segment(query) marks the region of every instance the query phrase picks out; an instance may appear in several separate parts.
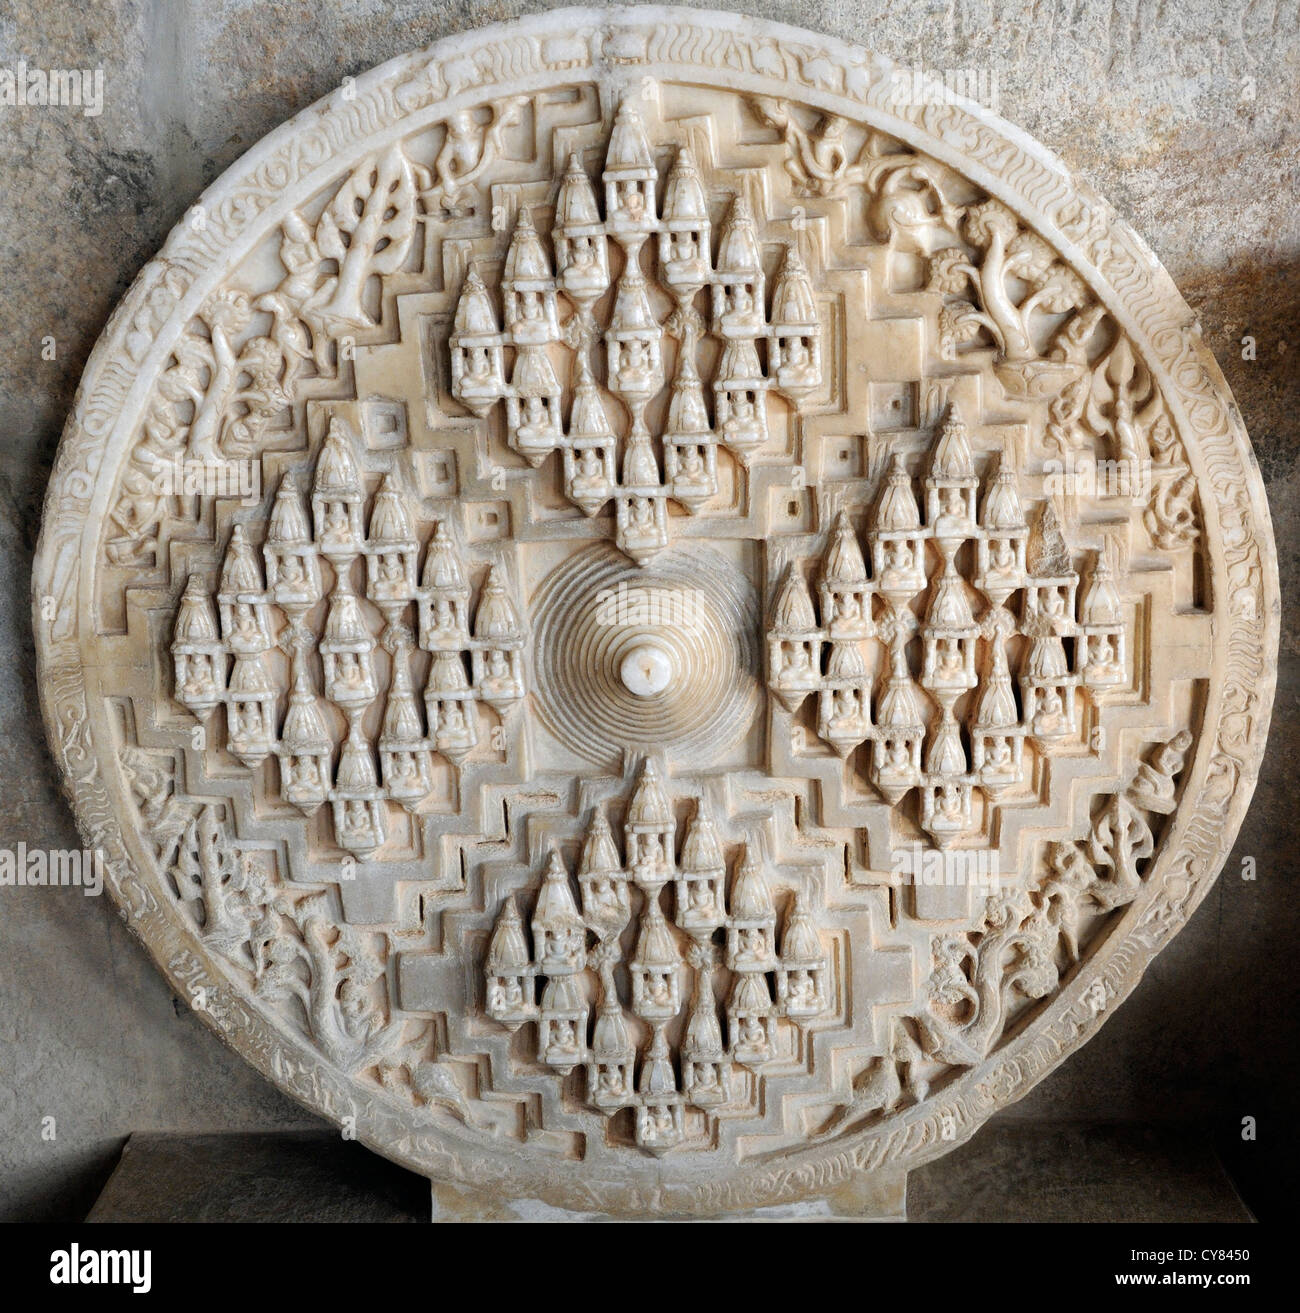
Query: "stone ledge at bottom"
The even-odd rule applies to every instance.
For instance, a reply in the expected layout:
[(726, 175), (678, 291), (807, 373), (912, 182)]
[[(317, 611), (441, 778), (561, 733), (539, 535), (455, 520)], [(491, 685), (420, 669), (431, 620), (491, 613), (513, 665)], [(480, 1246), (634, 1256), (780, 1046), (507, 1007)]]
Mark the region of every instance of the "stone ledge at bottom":
[[(1254, 1220), (1202, 1132), (1196, 1128), (1115, 1123), (1002, 1123), (988, 1125), (972, 1142), (911, 1174), (907, 1182), (907, 1216), (913, 1222), (1249, 1222)], [(86, 1220), (93, 1222), (416, 1222), (430, 1220), (430, 1183), (330, 1131), (270, 1134), (133, 1134), (118, 1164)], [(543, 1206), (496, 1204), (435, 1186), (433, 1211), (440, 1218), (466, 1220), (558, 1219), (569, 1214)], [(756, 1215), (774, 1220), (849, 1220), (844, 1213), (810, 1206)]]

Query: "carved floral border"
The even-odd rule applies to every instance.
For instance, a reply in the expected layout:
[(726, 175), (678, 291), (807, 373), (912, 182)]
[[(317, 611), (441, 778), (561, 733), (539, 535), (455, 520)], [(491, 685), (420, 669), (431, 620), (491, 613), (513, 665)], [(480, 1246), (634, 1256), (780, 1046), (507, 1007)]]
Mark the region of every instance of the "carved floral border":
[[(1280, 608), (1274, 545), (1263, 485), (1237, 409), (1184, 301), (1150, 250), (1096, 195), (1025, 134), (972, 104), (898, 105), (891, 98), (893, 64), (853, 46), (786, 26), (704, 10), (640, 7), (557, 11), (451, 38), (373, 69), (268, 135), (202, 195), (206, 225), (179, 224), (115, 310), (86, 367), (51, 475), (33, 577), (33, 611), (44, 719), (82, 835), (106, 852), (109, 891), (177, 990), (207, 989), (206, 1019), (236, 1050), (287, 1093), (331, 1120), (354, 1117), (358, 1137), (377, 1151), (432, 1177), (542, 1198), (565, 1207), (627, 1213), (717, 1213), (780, 1203), (833, 1190), (862, 1171), (908, 1171), (964, 1142), (996, 1110), (1022, 1096), (1101, 1025), (1208, 891), (1241, 825), (1262, 758), (1273, 694)], [(163, 876), (117, 818), (130, 812), (107, 721), (87, 700), (83, 662), (93, 635), (100, 532), (146, 398), (177, 339), (226, 273), (293, 207), (384, 145), (486, 100), (501, 83), (512, 92), (540, 91), (560, 79), (614, 85), (651, 75), (666, 81), (708, 81), (740, 92), (778, 95), (868, 124), (953, 167), (1023, 217), (1082, 275), (1154, 371), (1200, 486), (1211, 581), (1215, 666), (1196, 752), (1184, 775), (1183, 800), (1138, 893), (1098, 951), (1020, 1033), (925, 1102), (836, 1141), (743, 1163), (721, 1180), (685, 1176), (649, 1186), (635, 1173), (589, 1180), (577, 1162), (536, 1160), (415, 1119), (378, 1091), (369, 1096), (293, 1033), (241, 997), (162, 888)]]

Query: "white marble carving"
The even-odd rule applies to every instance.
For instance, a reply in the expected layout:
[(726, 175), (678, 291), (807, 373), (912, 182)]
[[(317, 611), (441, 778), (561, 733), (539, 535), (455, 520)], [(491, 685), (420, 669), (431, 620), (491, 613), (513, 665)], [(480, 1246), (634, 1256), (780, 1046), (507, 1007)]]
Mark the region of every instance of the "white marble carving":
[(178, 229), (123, 302), (90, 362), (52, 477), (33, 588), (49, 736), (86, 838), (106, 851), (112, 895), (180, 992), (202, 991), (205, 1019), (276, 1083), (382, 1152), (440, 1181), (592, 1212), (718, 1214), (831, 1193), (865, 1175), (903, 1172), (960, 1142), (1090, 1036), (1204, 895), (1242, 822), (1267, 730), (1277, 639), (1277, 568), (1261, 483), (1228, 391), (1175, 290), (1132, 233), (1043, 153), (973, 105), (900, 103), (886, 62), (817, 36), (725, 14), (645, 7), (554, 13), (450, 40), (366, 75), (251, 151), (208, 193), (206, 230)]

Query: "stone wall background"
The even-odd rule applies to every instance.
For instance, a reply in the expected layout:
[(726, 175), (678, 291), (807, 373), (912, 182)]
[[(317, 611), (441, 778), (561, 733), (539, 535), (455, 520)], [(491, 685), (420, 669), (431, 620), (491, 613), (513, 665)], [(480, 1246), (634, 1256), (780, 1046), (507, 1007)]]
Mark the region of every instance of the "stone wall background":
[[(1278, 690), (1269, 752), (1246, 826), (1218, 884), (1114, 1021), (1008, 1115), (1016, 1118), (1184, 1122), (1210, 1134), (1261, 1215), (1296, 1163), (1294, 1127), (1297, 901), (1293, 888), (1300, 810), (1291, 800), (1294, 754), (1300, 743), (1300, 645), (1297, 552), (1300, 542), (1300, 206), (1300, 0), (730, 0), (730, 8), (823, 31), (929, 70), (972, 69), (995, 75), (1000, 110), (1085, 176), (1150, 243), (1196, 312), (1241, 408), (1268, 486), (1281, 563), (1284, 609)], [(73, 109), (0, 107), (0, 233), (5, 269), (0, 345), (0, 845), (78, 846), (40, 727), (28, 596), (30, 567), (50, 465), (85, 359), (119, 297), (202, 189), (260, 137), (355, 73), (449, 33), (558, 6), (542, 2), (271, 0), (8, 0), (0, 9), (0, 66), (104, 68), (105, 109), (95, 118)], [(0, 1218), (50, 1220), (82, 1216), (132, 1131), (275, 1130), (319, 1125), (245, 1066), (176, 999), (106, 899), (88, 900), (76, 889), (4, 889), (0, 898)], [(1258, 1140), (1241, 1142), (1244, 1116), (1258, 1118)], [(1257, 879), (1240, 878), (1245, 856), (1257, 858)], [(1245, 361), (1240, 339), (1254, 337), (1258, 358)], [(57, 340), (54, 361), (40, 354), (46, 334)], [(55, 1139), (42, 1139), (44, 1117), (55, 1117)]]

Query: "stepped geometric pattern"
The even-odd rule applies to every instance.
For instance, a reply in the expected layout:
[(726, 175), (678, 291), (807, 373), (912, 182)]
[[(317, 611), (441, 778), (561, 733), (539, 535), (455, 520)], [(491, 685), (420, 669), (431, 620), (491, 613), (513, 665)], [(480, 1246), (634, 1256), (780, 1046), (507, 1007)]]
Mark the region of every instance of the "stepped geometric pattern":
[(1279, 607), (1265, 499), (1234, 409), (1186, 310), (1135, 237), (1037, 150), (969, 107), (900, 101), (879, 58), (734, 16), (637, 8), (527, 20), (393, 62), (263, 143), (207, 196), (205, 230), (179, 229), (130, 293), (90, 366), (52, 480), (35, 581), (45, 717), (83, 829), (107, 855), (111, 890), (178, 992), (280, 1086), (386, 1154), (445, 1183), (587, 1212), (711, 1215), (853, 1191), (860, 1173), (899, 1174), (959, 1142), (1093, 1033), (1203, 896), (1241, 823), (1267, 727)]

